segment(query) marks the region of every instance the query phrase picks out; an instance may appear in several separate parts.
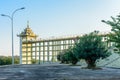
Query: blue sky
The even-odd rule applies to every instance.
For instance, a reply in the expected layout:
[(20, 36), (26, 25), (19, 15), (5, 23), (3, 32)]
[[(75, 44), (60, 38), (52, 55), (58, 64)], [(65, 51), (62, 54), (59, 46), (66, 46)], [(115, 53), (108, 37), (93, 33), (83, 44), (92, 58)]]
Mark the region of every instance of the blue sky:
[[(20, 33), (27, 26), (27, 22), (29, 19), (29, 24), (33, 31), (38, 35), (39, 35), (39, 38), (48, 38), (54, 36), (58, 37), (59, 36), (79, 34), (83, 33), (87, 33), (95, 30), (104, 31), (109, 31), (110, 29), (111, 28), (107, 25), (101, 22), (101, 20), (109, 20), (110, 18), (110, 16), (115, 16), (119, 14), (120, 12), (120, 0), (0, 0), (0, 14), (4, 14), (11, 15), (11, 14), (14, 10), (18, 8), (24, 7), (27, 9), (16, 12), (14, 16), (14, 41), (15, 51), (15, 55), (18, 55), (19, 53), (19, 39), (16, 35)], [(9, 18), (0, 16), (0, 55), (11, 55), (11, 24)]]

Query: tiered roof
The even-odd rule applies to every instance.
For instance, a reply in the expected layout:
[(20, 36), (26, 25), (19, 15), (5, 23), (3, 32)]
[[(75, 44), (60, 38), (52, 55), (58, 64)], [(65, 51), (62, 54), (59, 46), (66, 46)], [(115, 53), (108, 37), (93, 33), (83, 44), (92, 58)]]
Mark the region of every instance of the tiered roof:
[(27, 23), (27, 28), (23, 29), (25, 30), (21, 32), (18, 36), (23, 37), (29, 36), (30, 37), (37, 37), (37, 36), (32, 30), (29, 26), (29, 23)]

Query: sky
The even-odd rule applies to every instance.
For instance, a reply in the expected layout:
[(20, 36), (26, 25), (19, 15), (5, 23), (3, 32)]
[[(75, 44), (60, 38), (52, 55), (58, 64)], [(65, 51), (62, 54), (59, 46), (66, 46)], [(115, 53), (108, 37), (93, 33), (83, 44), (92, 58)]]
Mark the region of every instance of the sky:
[[(102, 32), (109, 31), (110, 31), (111, 27), (101, 22), (101, 20), (110, 20), (110, 16), (116, 17), (120, 12), (120, 0), (0, 0), (0, 14), (5, 14), (11, 16), (14, 10), (19, 9), (17, 8), (25, 7), (25, 9), (24, 10), (20, 10), (15, 13), (13, 18), (14, 38), (14, 47), (15, 55), (19, 55), (19, 37), (17, 37), (17, 34), (20, 34), (27, 26), (27, 21), (29, 21), (30, 28), (34, 31), (33, 32), (39, 36), (39, 38), (45, 38), (43, 39), (49, 38), (55, 36), (55, 37), (71, 35), (78, 35), (91, 32), (95, 30), (98, 30)], [(11, 38), (12, 34), (11, 33), (11, 20), (7, 17), (0, 16), (0, 55), (11, 56), (12, 53), (11, 52), (12, 43)]]

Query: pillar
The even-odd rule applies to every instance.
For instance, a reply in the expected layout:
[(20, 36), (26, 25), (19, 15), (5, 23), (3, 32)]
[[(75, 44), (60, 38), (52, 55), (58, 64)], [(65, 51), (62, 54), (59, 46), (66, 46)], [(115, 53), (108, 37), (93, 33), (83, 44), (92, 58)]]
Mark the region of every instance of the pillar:
[(22, 64), (22, 37), (20, 37), (20, 56), (19, 54), (20, 62), (18, 63)]

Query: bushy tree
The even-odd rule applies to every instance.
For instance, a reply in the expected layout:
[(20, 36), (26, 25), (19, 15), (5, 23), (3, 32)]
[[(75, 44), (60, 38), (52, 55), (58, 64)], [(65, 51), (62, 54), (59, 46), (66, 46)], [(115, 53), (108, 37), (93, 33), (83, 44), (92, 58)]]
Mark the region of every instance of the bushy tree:
[[(112, 17), (111, 15), (111, 19), (113, 20), (109, 20), (107, 21), (103, 20), (101, 21), (111, 26), (111, 33), (109, 35), (109, 41), (111, 42), (115, 42), (117, 44), (115, 45), (120, 51), (120, 14), (116, 17)], [(120, 52), (119, 51), (119, 53), (120, 53)]]
[(69, 48), (65, 50), (63, 50), (63, 51), (58, 54), (60, 55), (57, 55), (57, 59), (60, 61), (62, 62), (60, 63), (72, 63), (74, 66), (78, 61), (78, 60), (73, 52), (73, 48)]
[(9, 57), (4, 56), (0, 56), (0, 65), (7, 65), (12, 64), (12, 58), (8, 56)]
[[(0, 56), (0, 65), (8, 65), (12, 64), (12, 57), (10, 56)], [(19, 56), (15, 56), (14, 60), (15, 62), (15, 64), (19, 64)]]
[(31, 60), (32, 64), (36, 64), (38, 62), (34, 59)]
[(80, 60), (76, 57), (74, 50), (74, 46), (73, 48), (69, 48), (68, 51), (68, 56), (69, 54), (68, 59), (70, 62), (71, 63), (74, 65)]
[(67, 58), (68, 58), (67, 54), (67, 50), (64, 50), (58, 54), (57, 57), (58, 61), (61, 61), (61, 63), (69, 63), (69, 62)]
[(20, 61), (19, 56), (14, 56), (14, 62), (15, 64), (19, 64)]
[(87, 68), (95, 68), (96, 66), (96, 60), (100, 59), (101, 58), (105, 58), (109, 56), (111, 54), (107, 52), (106, 45), (105, 45), (103, 41), (102, 43), (102, 37), (98, 36), (98, 32), (96, 31), (94, 32), (93, 32), (89, 34), (84, 35), (81, 37), (80, 38), (78, 42), (75, 46), (74, 51), (76, 53), (76, 57), (80, 59), (84, 59), (88, 65)]

